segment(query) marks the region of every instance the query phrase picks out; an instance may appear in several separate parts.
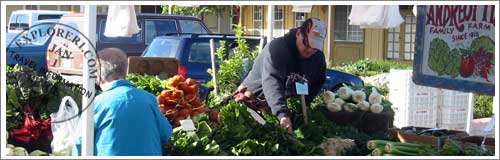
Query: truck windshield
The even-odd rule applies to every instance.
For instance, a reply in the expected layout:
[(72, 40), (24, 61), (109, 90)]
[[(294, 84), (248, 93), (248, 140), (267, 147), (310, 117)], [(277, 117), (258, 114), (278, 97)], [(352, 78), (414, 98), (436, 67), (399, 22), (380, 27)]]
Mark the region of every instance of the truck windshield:
[[(46, 32), (50, 29), (54, 27), (54, 24), (50, 24), (46, 23), (48, 24), (42, 24), (36, 25), (23, 32), (21, 32), (21, 35), (15, 36), (11, 38), (12, 39), (7, 41), (7, 42), (14, 41), (13, 43), (21, 43), (27, 46), (40, 46), (45, 45), (45, 44), (51, 36)], [(35, 36), (34, 38), (32, 34), (31, 33), (39, 33), (40, 31), (40, 34), (34, 34)]]

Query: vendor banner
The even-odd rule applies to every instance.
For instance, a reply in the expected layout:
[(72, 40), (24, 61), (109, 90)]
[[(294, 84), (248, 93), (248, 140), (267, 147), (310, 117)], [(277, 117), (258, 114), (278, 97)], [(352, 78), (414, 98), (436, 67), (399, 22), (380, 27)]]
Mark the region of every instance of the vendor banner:
[(415, 54), (414, 63), (414, 73), (413, 80), (416, 84), (441, 88), (492, 95), (494, 95), (495, 77), (495, 17), (495, 6), (491, 5), (444, 5), (434, 6), (418, 6)]

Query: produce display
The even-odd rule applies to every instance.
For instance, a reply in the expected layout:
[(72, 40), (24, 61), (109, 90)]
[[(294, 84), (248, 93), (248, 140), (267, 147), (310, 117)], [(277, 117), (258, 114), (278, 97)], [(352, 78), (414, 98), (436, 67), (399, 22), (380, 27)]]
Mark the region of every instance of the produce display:
[(78, 106), (81, 107), (81, 99), (82, 95), (77, 92), (77, 85), (66, 82), (59, 75), (47, 75), (45, 76), (39, 75), (31, 68), (17, 65), (13, 67), (7, 66), (6, 79), (7, 104), (6, 108), (7, 130), (9, 135), (8, 142), (20, 147), (24, 147), (28, 153), (37, 150), (39, 150), (50, 153), (51, 151), (50, 142), (53, 137), (51, 127), (51, 123), (50, 114), (58, 111), (62, 98), (66, 96), (70, 96), (76, 101)]
[(425, 144), (405, 143), (388, 141), (384, 140), (372, 140), (367, 143), (367, 149), (372, 150), (371, 156), (494, 156), (494, 151), (486, 149), (476, 145), (465, 145), (458, 141), (451, 140), (447, 141), (438, 149), (438, 147), (432, 147), (431, 145)]
[(28, 154), (28, 152), (25, 148), (21, 147), (15, 147), (14, 145), (8, 144), (7, 145), (6, 152), (6, 156), (47, 156), (51, 155), (47, 153), (39, 150), (35, 150)]
[(180, 120), (184, 120), (189, 116), (195, 116), (201, 113), (204, 113), (210, 111), (202, 103), (201, 99), (197, 98), (198, 88), (198, 83), (194, 80), (190, 78), (185, 78), (179, 75), (177, 75), (167, 80), (167, 89), (162, 91), (157, 97), (158, 104), (161, 112), (167, 117), (174, 127), (179, 126), (180, 124)]
[[(378, 139), (383, 138), (388, 139), (388, 135), (380, 134), (369, 135), (358, 130), (352, 127), (337, 126), (326, 118), (319, 106), (322, 102), (321, 98), (317, 97), (311, 108), (307, 112), (311, 118), (308, 125), (304, 125), (301, 113), (294, 114), (293, 121), (293, 126), (294, 130), (292, 134), (288, 133), (285, 129), (279, 127), (279, 121), (275, 116), (265, 114), (266, 125), (262, 125), (256, 122), (250, 115), (245, 106), (232, 100), (227, 104), (221, 107), (218, 122), (216, 126), (205, 113), (193, 118), (198, 129), (194, 132), (184, 131), (181, 127), (175, 128), (171, 140), (171, 144), (165, 147), (165, 155), (225, 155), (248, 156), (270, 156), (317, 155), (365, 155), (369, 153), (365, 146), (367, 141), (374, 138)], [(300, 112), (300, 100), (295, 97), (288, 100), (289, 106), (292, 112)]]
[(160, 95), (161, 91), (167, 88), (167, 80), (161, 80), (166, 78), (162, 76), (155, 76), (146, 74), (142, 75), (134, 73), (131, 74), (128, 74), (126, 78), (133, 84), (138, 88), (149, 92), (155, 95)]
[(382, 95), (377, 91), (376, 87), (367, 88), (353, 89), (348, 86), (344, 86), (339, 88), (336, 93), (331, 91), (327, 91), (323, 92), (322, 97), (325, 103), (327, 108), (330, 112), (335, 112), (342, 111), (350, 112), (361, 111), (375, 113), (380, 113), (384, 110), (391, 110), (389, 101), (384, 100)]

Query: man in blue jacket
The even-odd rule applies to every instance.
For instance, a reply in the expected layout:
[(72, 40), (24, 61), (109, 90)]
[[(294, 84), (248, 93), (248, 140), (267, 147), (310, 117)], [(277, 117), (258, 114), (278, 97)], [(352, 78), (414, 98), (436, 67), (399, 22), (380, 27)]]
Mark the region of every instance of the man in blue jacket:
[(280, 121), (280, 127), (287, 128), (291, 133), (292, 129), (292, 124), (290, 120), (290, 112), (287, 107), (286, 102), (287, 97), (294, 94), (295, 84), (293, 79), (298, 76), (307, 79), (308, 83), (309, 93), (306, 97), (306, 103), (309, 104), (319, 92), (325, 80), (326, 64), (323, 52), (323, 45), (326, 31), (324, 22), (317, 19), (307, 19), (300, 27), (292, 29), (284, 36), (274, 39), (267, 45), (263, 49), (256, 59), (251, 71), (234, 94), (235, 101), (247, 103), (252, 109), (270, 108), (272, 114), (277, 115)]
[[(135, 88), (129, 81), (125, 80), (127, 66), (128, 66), (126, 54), (119, 49), (113, 48), (102, 49), (98, 54), (100, 62), (99, 71), (99, 85), (103, 92), (95, 98), (94, 105), (94, 155), (101, 156), (162, 156), (162, 149), (163, 144), (167, 143), (172, 133), (172, 128), (165, 116), (160, 112), (157, 101), (155, 96), (143, 90)], [(73, 150), (73, 155), (80, 154), (81, 137), (77, 142), (76, 146)]]

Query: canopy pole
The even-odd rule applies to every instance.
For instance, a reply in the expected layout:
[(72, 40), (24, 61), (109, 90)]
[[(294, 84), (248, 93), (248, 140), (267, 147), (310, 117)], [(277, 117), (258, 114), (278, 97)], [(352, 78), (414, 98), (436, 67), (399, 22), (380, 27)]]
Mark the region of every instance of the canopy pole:
[[(82, 125), (83, 129), (82, 136), (82, 156), (94, 156), (94, 127), (93, 118), (94, 114), (93, 113), (94, 107), (91, 101), (87, 96), (83, 95), (82, 98), (82, 106), (88, 106), (86, 110), (83, 111), (82, 116)], [(89, 39), (89, 43), (90, 44), (86, 45), (88, 51), (94, 51), (93, 45), (94, 47), (96, 43), (96, 5), (86, 5), (84, 11), (84, 16), (83, 29), (82, 33)], [(95, 79), (90, 80), (89, 75), (88, 58), (85, 56), (83, 56), (83, 88), (87, 89), (88, 92), (95, 94)]]
[(267, 14), (267, 43), (270, 43), (273, 38), (273, 34), (274, 20), (274, 5), (268, 5)]

